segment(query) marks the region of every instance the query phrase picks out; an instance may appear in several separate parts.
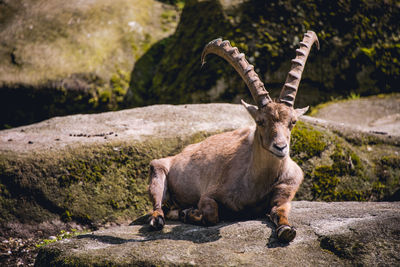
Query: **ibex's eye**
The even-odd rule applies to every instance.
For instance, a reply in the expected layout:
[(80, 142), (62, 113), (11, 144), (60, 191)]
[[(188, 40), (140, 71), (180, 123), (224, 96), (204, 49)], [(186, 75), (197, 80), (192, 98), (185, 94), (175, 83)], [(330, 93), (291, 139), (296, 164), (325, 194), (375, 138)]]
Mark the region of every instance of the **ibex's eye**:
[(290, 123), (289, 127), (292, 128), (294, 127), (297, 121), (298, 120), (292, 120)]
[(263, 126), (264, 124), (264, 120), (257, 120), (256, 123), (258, 126)]

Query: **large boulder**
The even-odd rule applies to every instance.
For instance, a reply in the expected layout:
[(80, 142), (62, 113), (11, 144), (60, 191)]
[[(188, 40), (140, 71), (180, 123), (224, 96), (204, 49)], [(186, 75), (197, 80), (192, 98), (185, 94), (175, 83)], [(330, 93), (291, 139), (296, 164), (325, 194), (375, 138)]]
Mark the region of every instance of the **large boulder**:
[[(202, 104), (198, 105), (159, 105), (98, 114), (57, 117), (36, 124), (0, 131), (0, 251), (4, 257), (0, 259), (0, 264), (9, 265), (18, 264), (10, 259), (14, 255), (33, 255), (25, 253), (27, 246), (17, 240), (28, 240), (33, 245), (42, 239), (66, 229), (95, 228), (108, 224), (125, 223), (149, 211), (150, 207), (147, 191), (149, 162), (153, 159), (175, 154), (188, 144), (200, 141), (212, 134), (247, 126), (252, 126), (254, 122), (242, 106), (231, 104)], [(395, 135), (384, 135), (347, 127), (335, 122), (305, 116), (292, 131), (291, 156), (302, 167), (306, 177), (297, 195), (296, 199), (333, 201), (348, 200), (400, 200), (399, 187), (400, 167), (400, 137)]]
[(124, 0), (108, 1), (104, 0), (84, 1), (41, 0), (24, 2), (9, 0), (0, 1), (0, 129), (34, 122), (60, 115), (118, 109), (128, 88), (131, 71), (136, 61), (148, 50), (150, 46), (173, 33), (179, 19), (179, 11), (174, 7), (155, 0)]
[[(175, 154), (188, 144), (200, 141), (212, 134), (247, 126), (252, 126), (254, 122), (241, 105), (227, 104), (201, 104), (176, 106), (168, 105), (153, 106), (99, 114), (58, 117), (32, 125), (0, 131), (0, 225), (5, 232), (19, 231), (18, 224), (37, 224), (48, 221), (59, 220), (66, 222), (73, 221), (95, 227), (110, 222), (124, 222), (147, 212), (150, 207), (147, 195), (148, 171), (149, 162), (153, 159)], [(297, 195), (297, 199), (337, 201), (344, 200), (394, 200), (398, 198), (400, 165), (399, 146), (399, 136), (384, 137), (378, 134), (354, 131), (343, 131), (334, 125), (326, 124), (306, 116), (292, 131), (291, 156), (301, 167), (305, 174), (305, 179)]]
[(80, 235), (75, 238), (63, 240), (43, 247), (36, 258), (35, 266), (240, 266), (347, 266), (354, 265), (371, 266), (382, 265), (395, 266), (400, 264), (399, 252), (400, 248), (400, 203), (362, 203), (350, 202), (344, 203), (294, 202), (290, 218), (297, 230), (297, 237), (290, 245), (277, 242), (274, 225), (266, 219), (237, 222), (223, 222), (211, 227), (205, 227), (169, 222), (161, 232), (150, 231), (149, 226), (120, 226)]
[(94, 226), (110, 222), (126, 221), (145, 213), (149, 207), (147, 192), (148, 167), (150, 160), (177, 153), (186, 145), (203, 140), (206, 136), (252, 124), (252, 119), (241, 106), (229, 104), (210, 104), (205, 105), (171, 106), (154, 106), (99, 114), (58, 117), (36, 124), (0, 131), (0, 225), (7, 231), (19, 231), (18, 224), (38, 224), (42, 222), (56, 220), (73, 221)]
[(317, 33), (321, 47), (320, 52), (313, 48), (305, 68), (296, 105), (313, 105), (333, 98), (347, 96), (351, 94), (369, 95), (384, 92), (399, 91), (400, 51), (399, 44), (400, 28), (396, 26), (400, 11), (399, 4), (395, 1), (307, 1), (275, 0), (271, 1), (255, 0), (228, 1), (216, 0), (191, 0), (186, 2), (178, 27), (174, 35), (157, 43), (141, 57), (132, 73), (131, 85), (126, 96), (126, 105), (137, 106), (162, 103), (190, 103), (223, 101), (239, 103), (240, 98), (249, 98), (250, 94), (241, 79), (229, 65), (221, 59), (211, 55), (207, 57), (207, 64), (201, 68), (200, 57), (203, 48), (209, 41), (220, 37), (231, 40), (231, 44), (246, 54), (249, 61), (253, 64), (273, 96), (278, 95), (290, 67), (290, 60), (295, 57), (295, 51), (307, 30), (312, 30)]

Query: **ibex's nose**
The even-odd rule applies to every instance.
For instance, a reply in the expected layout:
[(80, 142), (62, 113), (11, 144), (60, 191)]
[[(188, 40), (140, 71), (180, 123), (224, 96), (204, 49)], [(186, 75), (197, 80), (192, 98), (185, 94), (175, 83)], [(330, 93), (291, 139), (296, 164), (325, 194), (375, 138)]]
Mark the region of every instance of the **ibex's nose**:
[(273, 147), (279, 151), (283, 151), (287, 146), (287, 144), (278, 144), (274, 143), (273, 146)]

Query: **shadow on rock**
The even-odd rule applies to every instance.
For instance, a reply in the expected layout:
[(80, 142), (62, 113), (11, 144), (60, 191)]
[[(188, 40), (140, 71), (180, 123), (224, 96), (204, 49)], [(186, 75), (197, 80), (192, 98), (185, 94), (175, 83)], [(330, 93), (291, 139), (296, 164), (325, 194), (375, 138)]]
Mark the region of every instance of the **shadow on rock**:
[(262, 221), (262, 224), (264, 224), (271, 229), (271, 234), (269, 238), (268, 237), (267, 247), (270, 248), (285, 247), (289, 245), (291, 243), (283, 243), (279, 241), (277, 236), (276, 229), (275, 225), (274, 224), (270, 219), (268, 216), (267, 219)]
[[(203, 243), (214, 242), (221, 238), (220, 229), (237, 223), (239, 221), (225, 221), (213, 226), (207, 227), (188, 224), (184, 224), (175, 222), (173, 223), (177, 225), (169, 225), (172, 227), (168, 227), (168, 222), (162, 231), (153, 231), (148, 224), (142, 225), (138, 232), (137, 238), (126, 239), (109, 235), (87, 234), (78, 236), (77, 239), (82, 239), (89, 238), (104, 243), (117, 245), (134, 242), (144, 242), (158, 240), (184, 240), (199, 244)], [(289, 245), (278, 241), (274, 224), (268, 220), (262, 220), (262, 224), (270, 228), (272, 233), (268, 239), (267, 247), (269, 248), (284, 247)], [(132, 223), (131, 226), (136, 224)]]
[(191, 241), (195, 243), (204, 243), (218, 241), (221, 237), (219, 229), (232, 223), (224, 223), (219, 225), (211, 227), (206, 227), (191, 225), (179, 224), (169, 229), (164, 228), (163, 230), (159, 231), (152, 231), (149, 225), (143, 225), (139, 230), (139, 234), (137, 238), (127, 239), (106, 235), (101, 235), (91, 234), (81, 235), (76, 238), (80, 239), (89, 238), (103, 243), (112, 244), (121, 244), (133, 242), (144, 242), (156, 240), (161, 240), (165, 239), (174, 240), (182, 240)]

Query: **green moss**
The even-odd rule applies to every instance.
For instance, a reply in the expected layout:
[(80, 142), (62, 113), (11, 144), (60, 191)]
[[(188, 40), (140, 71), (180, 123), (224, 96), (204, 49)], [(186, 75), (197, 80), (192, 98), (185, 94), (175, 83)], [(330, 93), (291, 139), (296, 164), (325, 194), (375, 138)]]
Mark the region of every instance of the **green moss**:
[(72, 219), (72, 215), (70, 211), (69, 210), (65, 210), (65, 212), (61, 215), (61, 219), (65, 222), (70, 222)]
[(400, 156), (391, 154), (383, 156), (375, 161), (376, 165), (375, 166), (375, 173), (378, 178), (373, 185), (373, 193), (377, 199), (386, 199), (384, 200), (390, 199), (395, 192), (400, 189)]
[(335, 161), (333, 165), (323, 166), (317, 166), (314, 171), (312, 175), (312, 191), (314, 200), (333, 201), (363, 201), (367, 200), (369, 195), (370, 195), (370, 191), (365, 191), (361, 188), (352, 188), (351, 189), (352, 185), (346, 185), (341, 188), (340, 184), (343, 183), (342, 178), (345, 174), (342, 173), (343, 170), (338, 169)]
[(351, 200), (357, 201), (368, 200), (371, 196), (371, 190), (374, 177), (369, 170), (371, 167), (361, 159), (359, 151), (340, 137), (330, 134), (327, 130), (322, 131), (300, 122), (292, 132), (292, 143), (291, 156), (300, 166), (304, 172), (305, 179), (299, 191), (296, 199), (332, 201)]
[[(175, 22), (177, 18), (177, 14), (175, 10), (165, 10), (161, 15), (161, 22), (163, 25), (163, 29), (164, 31), (168, 31), (171, 23)], [(166, 25), (168, 26), (164, 28), (164, 25)]]
[(369, 167), (364, 164), (353, 148), (338, 138), (333, 139), (334, 147), (329, 157), (330, 157), (332, 164), (324, 166), (318, 166), (311, 175), (313, 183), (312, 185), (313, 194), (313, 198), (326, 201), (365, 201), (371, 196), (372, 176), (367, 172)]
[(82, 234), (86, 232), (83, 232), (79, 231), (76, 229), (71, 229), (70, 233), (69, 231), (61, 230), (60, 233), (55, 236), (55, 239), (44, 239), (35, 245), (38, 248), (40, 248), (52, 243), (65, 239), (74, 237)]
[(372, 48), (360, 48), (361, 52), (365, 53), (364, 54), (370, 58), (373, 58), (375, 56), (376, 52), (374, 48), (375, 47), (370, 47)]
[(291, 156), (299, 165), (311, 158), (317, 156), (321, 156), (321, 153), (326, 149), (330, 142), (330, 138), (321, 132), (299, 121), (296, 126), (292, 131), (291, 148)]
[(360, 99), (360, 94), (354, 93), (356, 92), (351, 92), (349, 96), (346, 98), (352, 100)]
[(384, 199), (385, 195), (387, 192), (387, 186), (383, 183), (380, 181), (375, 181), (372, 185), (372, 194), (378, 199)]
[(121, 105), (124, 99), (124, 97), (129, 87), (130, 79), (129, 74), (121, 69), (117, 69), (117, 73), (113, 74), (111, 77), (110, 83), (111, 85), (112, 91), (114, 98), (114, 105), (117, 107)]
[(107, 91), (103, 91), (99, 96), (99, 99), (100, 103), (105, 104), (109, 103), (111, 99), (111, 92)]
[(333, 161), (334, 162), (332, 166), (333, 168), (337, 174), (342, 176), (347, 174), (350, 175), (357, 175), (359, 176), (363, 174), (361, 172), (362, 168), (362, 164), (360, 159), (354, 152), (349, 149), (344, 148), (341, 144), (337, 144), (334, 151), (332, 155), (330, 156)]
[(336, 197), (335, 201), (366, 201), (369, 199), (370, 193), (370, 192), (361, 191), (354, 189), (352, 190), (343, 190), (337, 193), (337, 197)]
[[(244, 53), (260, 75), (268, 84), (268, 88), (272, 96), (277, 96), (290, 61), (294, 56), (294, 51), (305, 31), (311, 29), (316, 32), (321, 44), (321, 50), (309, 58), (301, 85), (301, 91), (296, 100), (298, 105), (314, 105), (339, 97), (344, 98), (376, 94), (382, 92), (398, 91), (400, 63), (398, 59), (400, 54), (399, 33), (395, 18), (399, 16), (399, 10), (393, 1), (378, 4), (362, 1), (335, 1), (327, 3), (320, 1), (305, 1), (297, 3), (275, 0), (266, 5), (264, 1), (246, 1), (234, 8), (223, 6), (216, 1), (187, 1), (179, 26), (161, 56), (153, 54), (145, 54), (154, 65), (136, 65), (132, 76), (145, 77), (145, 86), (141, 86), (141, 82), (131, 84), (130, 93), (126, 99), (128, 105), (137, 106), (159, 103), (179, 103), (220, 101), (231, 102), (244, 97), (251, 98), (241, 79), (227, 63), (212, 56), (207, 57), (208, 63), (201, 70), (199, 59), (204, 45), (216, 38), (228, 39)], [(223, 81), (225, 88), (220, 88), (223, 92), (215, 98), (210, 98), (210, 92), (219, 81)], [(330, 74), (322, 76), (321, 69)]]
[(336, 176), (336, 174), (332, 166), (317, 166), (313, 174), (313, 185), (312, 190), (314, 199), (320, 199), (326, 201), (332, 201), (337, 199), (337, 193), (336, 188), (340, 180)]
[[(400, 188), (400, 173), (398, 152), (398, 148), (380, 144), (368, 144), (369, 149), (364, 149), (363, 146), (355, 146), (342, 137), (333, 134), (328, 131), (300, 123), (293, 131), (293, 136), (292, 145), (296, 145), (298, 141), (300, 145), (291, 150), (291, 156), (300, 166), (304, 173), (304, 181), (296, 195), (296, 199), (332, 201), (346, 201), (389, 200)], [(361, 140), (361, 143), (368, 142), (365, 140)]]
[(380, 162), (382, 166), (385, 166), (398, 169), (399, 167), (400, 169), (400, 156), (394, 155), (388, 155), (381, 158)]

